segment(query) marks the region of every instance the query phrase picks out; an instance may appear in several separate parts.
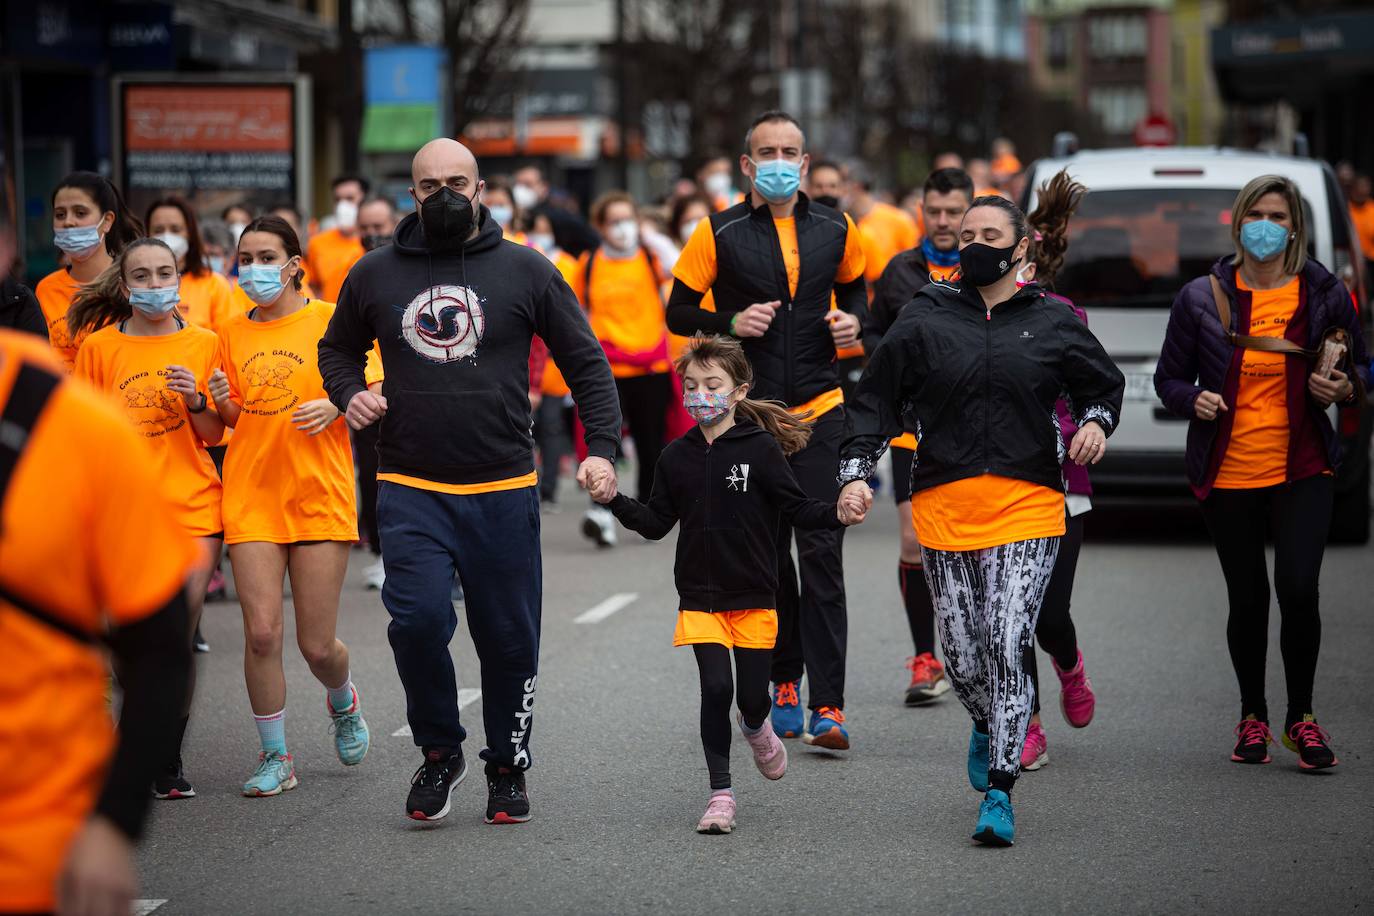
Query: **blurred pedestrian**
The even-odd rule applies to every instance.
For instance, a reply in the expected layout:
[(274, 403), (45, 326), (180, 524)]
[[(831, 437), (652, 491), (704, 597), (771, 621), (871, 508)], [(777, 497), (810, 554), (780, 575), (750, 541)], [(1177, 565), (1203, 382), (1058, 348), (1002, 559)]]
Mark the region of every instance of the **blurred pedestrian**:
[[(571, 384), (586, 428), (590, 456), (579, 469), (578, 481), (601, 497), (615, 494), (620, 421), (613, 377), (572, 291), (543, 253), (502, 240), (500, 229), (480, 201), (484, 186), (473, 154), (456, 140), (437, 139), (423, 146), (412, 161), (412, 193), (418, 211), (400, 221), (392, 243), (359, 262), (344, 285), (340, 304), (318, 349), (329, 396), (355, 429), (381, 420), (378, 512), (386, 570), (382, 599), (392, 619), (388, 632), (407, 699), (407, 718), (423, 757), (404, 805), (407, 816), (428, 821), (448, 815), (452, 791), (467, 773), (453, 664), (448, 646), (458, 624), (449, 591), (456, 571), (463, 584), (468, 621), (481, 663), (489, 823), (522, 823), (531, 817), (524, 773), (532, 763), (529, 740), (536, 691), (542, 592), (539, 507), (530, 434), (530, 353), (533, 334), (544, 340)], [(385, 396), (367, 390), (364, 358), (378, 340), (387, 373)]]
[(715, 212), (720, 212), (743, 201), (745, 195), (734, 187), (733, 174), (733, 164), (728, 156), (714, 156), (706, 160), (698, 169), (696, 175), (697, 185), (711, 201)]
[(179, 313), (194, 325), (214, 331), (231, 316), (231, 286), (225, 278), (207, 264), (201, 232), (194, 212), (184, 198), (173, 194), (154, 201), (147, 209), (145, 221), (148, 235), (164, 242), (177, 258), (177, 270), (179, 277)]
[[(208, 582), (223, 545), (222, 484), (206, 447), (218, 445), (226, 428), (206, 394), (209, 377), (219, 364), (218, 340), (212, 331), (186, 321), (178, 311), (181, 283), (174, 251), (161, 239), (138, 239), (129, 245), (106, 274), (79, 294), (69, 314), (70, 327), (85, 339), (78, 353), (74, 374), (119, 401), (131, 425), (147, 442), (161, 492), (187, 536), (199, 539), (203, 558), (187, 578), (188, 633), (198, 630)], [(152, 785), (158, 799), (190, 798), (197, 794), (184, 773), (181, 750), (191, 710), (188, 696), (175, 729), (175, 746), (161, 764)]]
[[(676, 334), (728, 334), (740, 339), (755, 376), (753, 392), (762, 399), (779, 400), (796, 416), (814, 421), (808, 445), (788, 458), (806, 495), (833, 502), (838, 489), (833, 471), (844, 426), (843, 396), (836, 352), (857, 342), (867, 308), (861, 234), (850, 218), (811, 200), (799, 190), (811, 164), (799, 123), (783, 111), (768, 111), (756, 117), (747, 133), (740, 167), (752, 184), (749, 198), (699, 224), (676, 265), (667, 325)], [(782, 737), (801, 737), (805, 743), (831, 749), (848, 749), (850, 741), (843, 711), (847, 622), (841, 531), (796, 531), (798, 564), (791, 559), (791, 528), (783, 527), (778, 536), (780, 635), (771, 666), (774, 686), (773, 726)], [(811, 717), (804, 730), (799, 689), (804, 669), (809, 681)], [(713, 312), (701, 307), (706, 292), (713, 293)]]
[(333, 199), (333, 227), (316, 234), (308, 241), (306, 260), (312, 285), (326, 302), (336, 302), (344, 279), (353, 265), (364, 253), (358, 225), (359, 208), (370, 190), (370, 183), (360, 175), (346, 174), (335, 177), (331, 183)]
[(597, 245), (600, 241), (595, 232), (578, 213), (560, 206), (554, 206), (551, 197), (551, 189), (542, 169), (535, 165), (527, 165), (515, 171), (511, 192), (513, 201), (520, 210), (527, 211), (541, 206), (552, 223), (558, 246), (576, 258)]
[(128, 244), (143, 234), (143, 227), (129, 211), (118, 189), (106, 179), (92, 172), (73, 172), (60, 181), (52, 196), (54, 243), (70, 260), (70, 268), (60, 268), (43, 278), (34, 291), (44, 314), (50, 343), (68, 371), (72, 370), (80, 341), (68, 334), (67, 313), (80, 287), (95, 281), (113, 262)]
[(914, 219), (899, 208), (879, 200), (873, 194), (874, 185), (866, 166), (861, 163), (854, 163), (850, 166), (843, 199), (844, 209), (856, 222), (863, 240), (866, 267), (865, 278), (871, 283), (876, 282), (889, 262), (897, 253), (913, 249), (920, 240), (920, 232)]
[(203, 247), (204, 263), (209, 270), (225, 278), (231, 286), (236, 273), (236, 241), (233, 233), (225, 223), (216, 219), (200, 220), (200, 234)]
[(1371, 179), (1368, 175), (1359, 174), (1352, 179), (1349, 200), (1349, 210), (1361, 253), (1365, 262), (1364, 275), (1370, 283), (1374, 283), (1374, 199), (1371, 199)]
[(960, 283), (931, 283), (920, 289), (873, 353), (852, 405), (849, 436), (842, 449), (842, 497), (867, 494), (867, 479), (891, 437), (902, 431), (907, 412), (919, 429), (919, 461), (913, 475), (913, 517), (939, 625), (947, 673), (972, 722), (967, 769), (971, 786), (984, 795), (973, 837), (980, 843), (1009, 847), (1015, 838), (1011, 793), (1017, 777), (1034, 694), (1026, 658), (1064, 528), (1065, 515), (1059, 439), (1048, 421), (1060, 392), (1068, 392), (1079, 428), (1067, 454), (1079, 465), (1100, 460), (1119, 416), (1125, 379), (1090, 332), (1062, 303), (1048, 301), (1040, 286), (1016, 287), (1016, 271), (1023, 266), (1030, 242), (1025, 215), (1005, 198), (976, 197), (960, 224)]
[(233, 244), (236, 250), (238, 241), (244, 229), (255, 217), (255, 213), (248, 205), (241, 203), (235, 203), (227, 206), (222, 210), (220, 216), (222, 220), (228, 227), (233, 237)]
[[(1235, 255), (1218, 260), (1206, 277), (1190, 281), (1175, 298), (1155, 377), (1155, 389), (1170, 412), (1189, 419), (1187, 473), (1217, 551), (1228, 593), (1227, 642), (1241, 693), (1241, 718), (1231, 759), (1238, 763), (1268, 764), (1271, 736), (1265, 686), (1270, 590), (1265, 553), (1266, 534), (1274, 543), (1274, 587), (1282, 619), (1280, 642), (1288, 697), (1281, 738), (1305, 769), (1324, 769), (1338, 763), (1327, 734), (1315, 719), (1313, 693), (1321, 636), (1318, 585), (1334, 500), (1334, 476), (1341, 462), (1341, 442), (1326, 413), (1330, 405), (1362, 398), (1368, 382), (1368, 355), (1352, 300), (1340, 281), (1308, 255), (1307, 213), (1299, 190), (1290, 179), (1268, 174), (1249, 181), (1237, 196), (1230, 215)], [(1311, 357), (1333, 329), (1345, 332), (1349, 352), (1328, 375), (1315, 372)]]
[[(922, 243), (893, 257), (874, 285), (874, 295), (864, 329), (865, 349), (871, 354), (918, 291), (928, 283), (949, 282), (957, 277), (959, 269), (959, 226), (973, 198), (973, 183), (961, 169), (945, 168), (931, 173), (923, 187), (923, 208), (928, 232)], [(898, 585), (913, 639), (914, 655), (907, 660), (911, 678), (905, 692), (905, 703), (911, 707), (931, 703), (949, 690), (949, 682), (936, 653), (935, 614), (922, 563), (921, 549), (911, 517), (912, 474), (917, 446), (915, 422), (906, 417), (903, 434), (889, 441), (893, 496), (898, 508), (899, 542)]]
[(397, 221), (397, 211), (395, 203), (388, 197), (381, 196), (367, 198), (359, 207), (358, 226), (361, 242), (365, 251), (371, 251), (390, 243)]
[(843, 171), (837, 163), (822, 160), (812, 164), (807, 181), (807, 193), (810, 200), (840, 212), (844, 209), (843, 198), (845, 191), (845, 181)]

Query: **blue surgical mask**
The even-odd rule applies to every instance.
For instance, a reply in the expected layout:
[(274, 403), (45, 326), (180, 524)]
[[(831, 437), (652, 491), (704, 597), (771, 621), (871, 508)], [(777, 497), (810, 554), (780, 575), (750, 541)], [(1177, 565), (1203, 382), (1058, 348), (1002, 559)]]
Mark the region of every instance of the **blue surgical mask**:
[(1290, 231), (1270, 220), (1257, 220), (1244, 224), (1241, 228), (1240, 237), (1242, 245), (1247, 253), (1261, 262), (1270, 260), (1284, 250), (1290, 238)]
[(179, 301), (179, 285), (169, 287), (136, 289), (130, 288), (129, 293), (129, 300), (131, 305), (150, 318), (160, 318), (175, 308)]
[(239, 285), (252, 301), (259, 305), (268, 306), (275, 302), (282, 294), (285, 287), (282, 277), (283, 267), (268, 264), (241, 265), (239, 273)]
[(513, 210), (510, 206), (497, 205), (488, 207), (491, 216), (503, 229), (509, 227), (510, 223), (513, 218)]
[(755, 167), (754, 187), (765, 200), (771, 203), (782, 203), (788, 200), (798, 191), (800, 183), (800, 164), (782, 159), (773, 159), (760, 163), (751, 159)]
[(96, 249), (102, 243), (102, 236), (97, 225), (81, 227), (64, 228), (55, 230), (54, 239), (56, 247), (79, 261), (87, 259), (94, 254)]
[(208, 266), (212, 272), (223, 275), (226, 271), (226, 264), (225, 259), (221, 256), (211, 256), (207, 258)]

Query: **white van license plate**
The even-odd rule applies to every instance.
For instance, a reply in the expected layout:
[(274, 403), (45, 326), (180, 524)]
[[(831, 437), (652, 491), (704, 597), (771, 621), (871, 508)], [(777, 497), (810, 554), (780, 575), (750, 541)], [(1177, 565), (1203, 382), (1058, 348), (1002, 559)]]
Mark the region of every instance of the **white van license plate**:
[(1125, 373), (1125, 397), (1126, 401), (1139, 401), (1152, 402), (1156, 400), (1154, 385), (1153, 374), (1147, 373)]

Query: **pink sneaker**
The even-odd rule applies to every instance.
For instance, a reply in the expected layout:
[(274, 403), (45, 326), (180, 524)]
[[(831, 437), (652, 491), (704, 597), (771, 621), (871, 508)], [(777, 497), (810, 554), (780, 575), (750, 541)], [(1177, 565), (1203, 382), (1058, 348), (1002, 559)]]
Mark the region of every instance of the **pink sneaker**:
[(1052, 659), (1052, 663), (1061, 683), (1061, 708), (1067, 722), (1074, 728), (1085, 728), (1093, 719), (1095, 708), (1095, 698), (1090, 681), (1086, 675), (1082, 653), (1079, 651), (1076, 667), (1069, 671), (1063, 671)]
[(785, 747), (774, 731), (770, 722), (766, 717), (758, 733), (751, 736), (745, 729), (743, 718), (739, 715), (738, 720), (741, 731), (752, 752), (754, 761), (758, 769), (767, 779), (774, 780), (782, 778), (786, 771), (788, 759)]
[(1026, 771), (1034, 771), (1040, 769), (1048, 763), (1047, 742), (1044, 732), (1039, 722), (1032, 721), (1028, 729), (1024, 745), (1021, 754), (1021, 768)]
[(736, 803), (732, 790), (726, 789), (713, 792), (706, 809), (696, 828), (698, 833), (707, 834), (729, 834), (735, 826)]

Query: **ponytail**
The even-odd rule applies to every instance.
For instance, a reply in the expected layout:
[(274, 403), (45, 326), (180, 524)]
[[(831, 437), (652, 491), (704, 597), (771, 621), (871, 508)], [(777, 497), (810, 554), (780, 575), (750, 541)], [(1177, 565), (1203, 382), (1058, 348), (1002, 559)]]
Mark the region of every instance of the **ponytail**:
[(807, 421), (812, 415), (810, 411), (800, 416), (793, 416), (780, 402), (754, 400), (746, 397), (736, 405), (736, 412), (764, 429), (777, 440), (784, 454), (789, 456), (798, 452), (805, 447), (812, 433), (812, 425)]
[(1055, 278), (1064, 261), (1067, 248), (1068, 223), (1088, 189), (1082, 184), (1072, 179), (1065, 168), (1057, 173), (1037, 190), (1037, 208), (1029, 215), (1028, 221), (1034, 232), (1031, 260), (1036, 264), (1036, 282), (1052, 291)]
[(160, 247), (176, 260), (169, 247), (160, 239), (140, 237), (127, 246), (109, 267), (98, 276), (93, 282), (82, 287), (69, 309), (67, 317), (68, 330), (72, 340), (78, 340), (83, 335), (130, 318), (132, 314), (132, 307), (123, 289), (123, 273), (125, 260), (130, 252), (145, 247)]
[(144, 235), (143, 225), (130, 213), (121, 193), (115, 185), (101, 175), (87, 171), (77, 171), (66, 175), (53, 191), (54, 203), (59, 190), (73, 188), (81, 191), (91, 199), (102, 214), (109, 212), (114, 213), (114, 220), (104, 239), (107, 253), (113, 258), (118, 258), (129, 245)]

